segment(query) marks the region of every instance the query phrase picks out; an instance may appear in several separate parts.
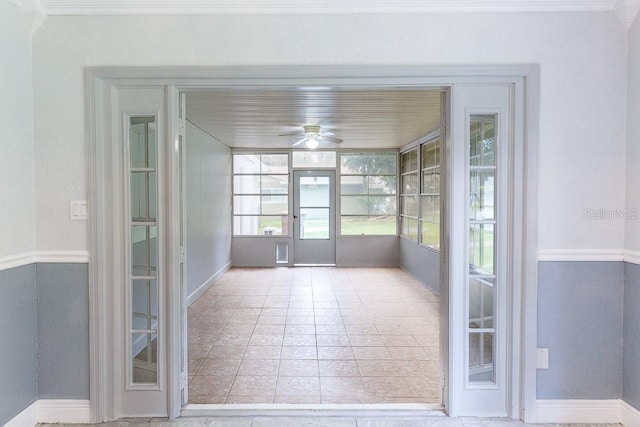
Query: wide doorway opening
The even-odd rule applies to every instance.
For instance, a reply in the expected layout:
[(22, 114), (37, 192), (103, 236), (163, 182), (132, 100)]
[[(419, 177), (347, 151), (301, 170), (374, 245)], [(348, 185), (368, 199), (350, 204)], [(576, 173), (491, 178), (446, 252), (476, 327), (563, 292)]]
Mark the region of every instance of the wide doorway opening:
[(298, 87), (292, 88), (227, 88), (185, 93), (185, 156), (187, 331), (188, 390), (186, 404), (233, 404), (244, 403), (335, 404), (392, 403), (442, 405), (443, 383), (440, 353), (440, 242), (442, 141), (445, 137), (445, 88), (361, 88)]

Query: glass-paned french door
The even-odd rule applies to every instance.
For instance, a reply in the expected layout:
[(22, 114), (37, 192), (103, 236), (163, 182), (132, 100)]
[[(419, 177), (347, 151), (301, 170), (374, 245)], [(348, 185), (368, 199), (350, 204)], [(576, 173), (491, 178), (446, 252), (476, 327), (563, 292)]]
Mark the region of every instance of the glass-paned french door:
[(513, 85), (507, 84), (490, 85), (460, 85), (453, 88), (453, 104), (451, 158), (452, 173), (450, 179), (451, 218), (450, 231), (451, 256), (449, 265), (450, 293), (452, 300), (452, 353), (450, 375), (455, 415), (511, 416), (510, 359), (507, 350), (512, 339), (509, 324), (508, 296), (512, 285), (508, 277), (509, 253), (509, 230), (513, 223), (509, 216), (510, 191), (513, 172), (509, 161), (513, 142), (514, 114), (512, 110)]

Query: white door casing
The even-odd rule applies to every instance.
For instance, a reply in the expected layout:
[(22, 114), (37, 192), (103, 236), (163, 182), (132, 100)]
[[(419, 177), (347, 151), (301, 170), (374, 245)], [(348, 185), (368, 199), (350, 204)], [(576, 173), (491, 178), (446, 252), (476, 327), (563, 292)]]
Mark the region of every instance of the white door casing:
[[(450, 87), (452, 111), (448, 150), (450, 187), (453, 192), (462, 190), (457, 199), (446, 202), (452, 225), (466, 220), (451, 207), (464, 206), (465, 178), (455, 169), (461, 167), (464, 151), (458, 144), (466, 138), (458, 133), (464, 126), (457, 123), (466, 114), (459, 103), (466, 89), (489, 83), (510, 87), (509, 109), (514, 112), (511, 139), (515, 145), (509, 154), (512, 167), (508, 196), (513, 218), (507, 244), (514, 253), (506, 267), (510, 288), (504, 295), (513, 306), (511, 311), (500, 314), (513, 325), (506, 332), (505, 353), (514, 357), (500, 361), (506, 388), (502, 396), (504, 412), (494, 411), (495, 407), (478, 408), (471, 398), (480, 391), (465, 386), (461, 373), (465, 371), (464, 361), (457, 355), (464, 354), (465, 320), (465, 296), (460, 290), (442, 283), (443, 331), (451, 333), (443, 337), (443, 355), (450, 355), (446, 371), (447, 394), (444, 398), (446, 410), (453, 416), (468, 414), (483, 415), (502, 413), (515, 418), (529, 416), (535, 399), (535, 248), (535, 168), (536, 164), (535, 127), (524, 127), (525, 120), (537, 120), (537, 98), (525, 96), (531, 91), (537, 95), (538, 73), (536, 66), (507, 67), (335, 67), (332, 73), (310, 67), (236, 67), (221, 69), (206, 67), (186, 70), (158, 69), (99, 68), (87, 70), (87, 138), (89, 142), (90, 181), (90, 231), (91, 401), (93, 421), (104, 421), (126, 416), (154, 415), (175, 417), (180, 413), (181, 351), (181, 314), (179, 263), (180, 208), (179, 191), (178, 89), (187, 91), (209, 86), (263, 85), (268, 86), (318, 84), (329, 85), (347, 85), (360, 88), (399, 85)], [(160, 286), (159, 343), (165, 342), (159, 351), (159, 384), (156, 390), (126, 390), (124, 379), (124, 328), (125, 316), (120, 304), (125, 296), (121, 286), (111, 286), (122, 281), (124, 261), (121, 254), (124, 246), (123, 191), (124, 156), (115, 141), (121, 140), (122, 132), (116, 125), (121, 116), (121, 105), (131, 109), (132, 114), (157, 113), (159, 133), (164, 132), (165, 136), (159, 139), (159, 167), (165, 169), (163, 178), (158, 178), (159, 217), (161, 242), (159, 264), (166, 280)], [(450, 284), (462, 278), (465, 262), (456, 255), (456, 249), (463, 248), (464, 230), (448, 229), (451, 247), (443, 245), (444, 259), (449, 258)], [(164, 78), (169, 74), (179, 78)]]

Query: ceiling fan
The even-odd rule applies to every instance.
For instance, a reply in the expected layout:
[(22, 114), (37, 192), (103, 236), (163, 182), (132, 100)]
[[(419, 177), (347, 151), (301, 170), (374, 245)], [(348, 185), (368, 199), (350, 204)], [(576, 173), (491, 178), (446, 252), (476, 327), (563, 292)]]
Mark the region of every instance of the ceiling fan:
[(303, 133), (296, 132), (287, 134), (282, 134), (279, 136), (301, 136), (303, 138), (291, 145), (295, 147), (299, 145), (305, 143), (306, 147), (310, 149), (316, 149), (321, 141), (326, 141), (338, 144), (344, 141), (343, 140), (329, 135), (336, 135), (332, 132), (328, 131), (321, 132), (321, 127), (318, 125), (307, 125), (303, 127)]

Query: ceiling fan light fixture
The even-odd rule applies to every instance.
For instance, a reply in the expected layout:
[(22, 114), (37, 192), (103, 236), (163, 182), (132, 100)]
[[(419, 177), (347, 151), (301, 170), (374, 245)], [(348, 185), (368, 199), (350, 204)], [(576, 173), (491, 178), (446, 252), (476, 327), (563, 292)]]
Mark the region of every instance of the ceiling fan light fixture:
[(318, 147), (319, 143), (317, 137), (315, 135), (308, 137), (308, 138), (305, 144), (307, 148), (312, 150)]

